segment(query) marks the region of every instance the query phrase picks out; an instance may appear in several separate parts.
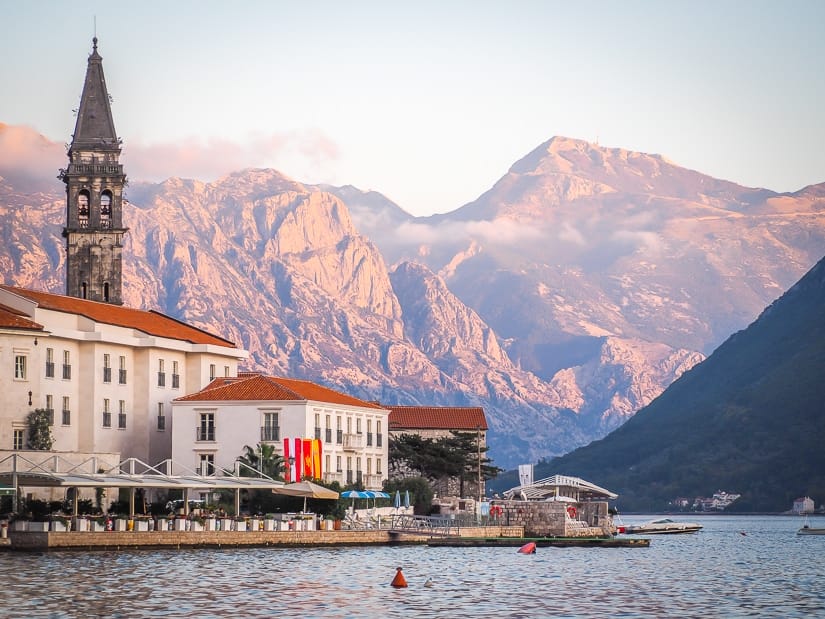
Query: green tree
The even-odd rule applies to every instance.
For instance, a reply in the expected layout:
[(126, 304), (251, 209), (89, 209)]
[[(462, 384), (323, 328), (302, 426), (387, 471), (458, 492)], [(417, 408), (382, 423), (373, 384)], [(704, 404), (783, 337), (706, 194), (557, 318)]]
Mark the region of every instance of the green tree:
[(275, 451), (274, 445), (259, 443), (255, 449), (245, 444), (243, 454), (238, 459), (246, 467), (241, 467), (240, 476), (254, 476), (255, 474), (252, 469), (260, 471), (265, 475), (274, 479), (283, 479), (284, 465), (284, 460), (282, 456)]
[(28, 414), (27, 419), (28, 434), (27, 439), (27, 448), (33, 450), (47, 451), (51, 450), (54, 440), (54, 438), (51, 432), (50, 421), (51, 417), (49, 411), (45, 409), (36, 409)]

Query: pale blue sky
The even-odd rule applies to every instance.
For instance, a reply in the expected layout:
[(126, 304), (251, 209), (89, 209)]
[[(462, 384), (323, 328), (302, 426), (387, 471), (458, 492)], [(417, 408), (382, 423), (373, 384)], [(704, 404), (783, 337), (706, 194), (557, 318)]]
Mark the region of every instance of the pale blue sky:
[(127, 173), (136, 180), (183, 176), (208, 180), (242, 166), (274, 167), (299, 181), (347, 184), (380, 191), (416, 215), (450, 211), (476, 198), (506, 172), (512, 163), (555, 134), (663, 155), (680, 165), (742, 184), (789, 192), (825, 180), (825, 78), (825, 1), (559, 2), (339, 2), (77, 1), (0, 0), (3, 27), (0, 39), (0, 123), (29, 126), (60, 143), (70, 140), (95, 19), (118, 134), (124, 139)]

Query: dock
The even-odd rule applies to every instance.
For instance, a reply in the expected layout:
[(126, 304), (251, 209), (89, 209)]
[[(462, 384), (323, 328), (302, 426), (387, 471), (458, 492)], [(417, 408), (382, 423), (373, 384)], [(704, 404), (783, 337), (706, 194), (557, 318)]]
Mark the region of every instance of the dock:
[(431, 539), (426, 543), (430, 546), (445, 547), (520, 547), (531, 542), (535, 543), (537, 547), (583, 547), (606, 548), (631, 548), (649, 547), (651, 541), (646, 538), (587, 537), (555, 537), (533, 538), (480, 538), (462, 537), (458, 538), (446, 537), (437, 539)]

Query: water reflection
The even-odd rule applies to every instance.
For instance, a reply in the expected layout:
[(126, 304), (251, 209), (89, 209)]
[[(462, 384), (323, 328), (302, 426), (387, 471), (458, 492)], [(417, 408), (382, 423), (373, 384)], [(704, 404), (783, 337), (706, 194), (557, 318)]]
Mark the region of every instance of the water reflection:
[[(332, 549), (230, 549), (100, 552), (0, 553), (0, 617), (16, 618), (265, 617), (449, 617), (467, 614), (476, 617), (769, 617), (810, 616), (825, 613), (825, 537), (796, 537), (799, 522), (791, 517), (702, 517), (705, 529), (698, 534), (654, 537), (648, 549), (541, 548), (535, 555), (519, 555), (514, 548), (480, 548), (372, 547)], [(410, 588), (396, 590), (389, 586), (396, 567), (402, 566)], [(423, 587), (429, 577), (434, 586)]]

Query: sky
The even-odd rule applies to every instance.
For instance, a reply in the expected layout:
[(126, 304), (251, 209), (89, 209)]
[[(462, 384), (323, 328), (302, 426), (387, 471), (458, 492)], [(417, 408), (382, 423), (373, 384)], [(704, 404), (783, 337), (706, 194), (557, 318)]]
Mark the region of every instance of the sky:
[[(684, 167), (748, 186), (789, 192), (825, 180), (825, 78), (825, 1), (694, 0), (690, 1), (503, 1), (328, 2), (144, 0), (140, 2), (0, 0), (4, 36), (0, 37), (0, 123), (30, 128), (62, 146), (71, 138), (93, 34), (97, 33), (117, 131), (124, 143), (123, 162), (130, 179), (160, 181), (172, 175), (209, 181), (245, 167), (272, 167), (300, 182), (345, 185), (381, 192), (414, 216), (448, 212), (476, 199), (537, 145), (557, 135), (663, 156)], [(0, 140), (0, 160), (26, 160), (28, 146)]]

